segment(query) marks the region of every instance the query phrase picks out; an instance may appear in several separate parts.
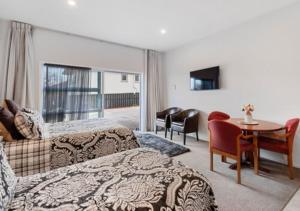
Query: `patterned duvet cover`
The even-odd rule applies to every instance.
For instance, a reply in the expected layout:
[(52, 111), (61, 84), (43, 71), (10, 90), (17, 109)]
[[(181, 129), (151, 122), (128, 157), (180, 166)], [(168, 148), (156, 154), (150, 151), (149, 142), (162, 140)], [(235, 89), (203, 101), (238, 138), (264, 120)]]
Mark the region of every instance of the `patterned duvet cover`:
[(14, 199), (10, 206), (10, 210), (28, 210), (37, 211), (48, 210), (57, 211), (61, 210), (70, 211), (76, 210), (97, 211), (95, 210), (108, 211), (112, 210), (119, 211), (139, 211), (143, 210), (162, 211), (186, 211), (217, 210), (213, 192), (208, 180), (203, 176), (197, 172), (182, 165), (168, 157), (157, 152), (149, 149), (138, 148), (92, 160), (82, 163), (58, 169), (42, 174), (19, 178)]
[(31, 140), (27, 139), (4, 143), (4, 148), (9, 162), (14, 171), (17, 176), (25, 176), (48, 171), (56, 168), (74, 164), (88, 160), (115, 153), (136, 148), (140, 146), (132, 130), (115, 124), (112, 124), (104, 119), (100, 119), (96, 120), (83, 120), (52, 124), (48, 124), (49, 138), (38, 140)]

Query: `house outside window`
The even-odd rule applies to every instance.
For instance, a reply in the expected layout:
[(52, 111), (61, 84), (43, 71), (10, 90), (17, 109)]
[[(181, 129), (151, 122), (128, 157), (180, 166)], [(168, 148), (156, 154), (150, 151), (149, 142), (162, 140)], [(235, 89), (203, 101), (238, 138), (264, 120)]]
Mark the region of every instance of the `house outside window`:
[(139, 74), (135, 74), (134, 76), (135, 78), (135, 82), (139, 82), (140, 81), (140, 77)]
[(122, 73), (121, 76), (121, 82), (127, 82), (128, 80), (128, 75), (124, 73)]

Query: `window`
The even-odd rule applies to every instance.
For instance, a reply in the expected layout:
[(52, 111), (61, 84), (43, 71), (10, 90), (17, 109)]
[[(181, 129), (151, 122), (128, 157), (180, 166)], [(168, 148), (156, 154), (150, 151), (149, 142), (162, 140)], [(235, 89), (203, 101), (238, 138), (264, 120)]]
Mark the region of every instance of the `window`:
[(122, 73), (121, 76), (121, 81), (123, 82), (127, 82), (128, 80), (128, 75), (124, 73)]
[(135, 74), (134, 76), (135, 78), (135, 82), (139, 82), (140, 80), (139, 74)]
[(43, 105), (43, 117), (46, 122), (58, 122), (74, 120), (97, 118), (102, 116), (102, 111), (101, 72), (97, 72), (93, 71), (89, 68), (65, 66), (62, 65), (44, 64)]

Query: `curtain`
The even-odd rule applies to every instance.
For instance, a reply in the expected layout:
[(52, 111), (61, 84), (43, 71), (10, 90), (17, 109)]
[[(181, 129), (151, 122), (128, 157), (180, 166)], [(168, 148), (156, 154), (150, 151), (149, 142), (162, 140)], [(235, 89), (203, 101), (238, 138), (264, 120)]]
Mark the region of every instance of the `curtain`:
[[(88, 119), (89, 112), (91, 107), (93, 94), (91, 96), (91, 77), (92, 71), (88, 68), (84, 68), (63, 66), (49, 65), (45, 65), (44, 74), (44, 86), (43, 115), (45, 122), (56, 122), (76, 120)], [(97, 97), (96, 95), (93, 96)]]
[(161, 106), (160, 88), (161, 86), (160, 65), (161, 61), (160, 60), (160, 53), (156, 51), (150, 50), (146, 50), (146, 58), (147, 88), (147, 107), (146, 105), (147, 115), (146, 119), (147, 123), (146, 126), (148, 131), (153, 131), (154, 129), (154, 125), (156, 116), (156, 112), (160, 110)]
[(13, 100), (18, 104), (23, 107), (28, 107), (32, 108), (34, 106), (33, 97), (33, 92), (32, 87), (34, 83), (33, 81), (34, 71), (34, 59), (32, 33), (32, 26), (28, 24), (16, 22), (12, 22), (9, 34), (8, 47), (6, 54), (6, 58), (3, 76), (4, 80), (2, 97)]

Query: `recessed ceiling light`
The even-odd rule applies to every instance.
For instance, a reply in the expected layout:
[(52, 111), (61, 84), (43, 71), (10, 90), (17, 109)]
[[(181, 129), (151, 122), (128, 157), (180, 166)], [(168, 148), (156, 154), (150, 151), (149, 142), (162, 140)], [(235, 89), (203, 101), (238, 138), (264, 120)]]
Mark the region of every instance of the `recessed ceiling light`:
[(162, 35), (166, 34), (167, 33), (166, 29), (161, 29), (160, 32)]
[(68, 0), (68, 4), (73, 7), (75, 7), (77, 4), (78, 3), (74, 0)]

